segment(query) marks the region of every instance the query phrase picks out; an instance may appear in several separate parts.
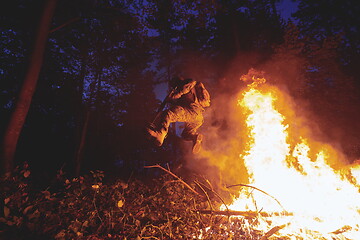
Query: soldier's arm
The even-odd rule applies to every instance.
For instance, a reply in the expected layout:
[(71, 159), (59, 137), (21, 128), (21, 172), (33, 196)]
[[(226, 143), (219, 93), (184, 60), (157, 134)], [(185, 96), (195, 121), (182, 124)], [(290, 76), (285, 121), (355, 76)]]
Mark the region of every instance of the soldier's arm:
[(196, 85), (196, 81), (191, 79), (182, 86), (184, 87), (177, 88), (169, 95), (169, 99), (174, 100), (179, 98), (183, 95), (189, 93), (194, 86)]

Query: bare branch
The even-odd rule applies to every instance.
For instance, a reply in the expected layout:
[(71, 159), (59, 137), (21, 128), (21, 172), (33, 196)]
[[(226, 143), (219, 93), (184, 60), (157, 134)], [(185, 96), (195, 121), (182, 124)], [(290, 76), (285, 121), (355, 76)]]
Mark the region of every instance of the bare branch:
[(264, 191), (256, 187), (250, 185), (242, 184), (234, 184), (236, 185), (231, 185), (226, 187), (229, 188), (239, 186), (247, 187), (252, 188), (259, 191), (272, 198), (278, 203), (281, 208), (285, 211), (285, 209), (277, 199), (271, 195)]
[(49, 33), (52, 33), (70, 24), (79, 20), (80, 18), (81, 17), (77, 17), (72, 19), (71, 19), (63, 24), (55, 28), (50, 30)]
[(168, 170), (157, 164), (156, 165), (148, 166), (144, 166), (144, 168), (158, 168), (166, 172), (177, 179), (189, 189), (194, 193), (198, 195), (201, 195), (197, 192), (189, 185), (179, 177), (173, 173), (169, 170)]

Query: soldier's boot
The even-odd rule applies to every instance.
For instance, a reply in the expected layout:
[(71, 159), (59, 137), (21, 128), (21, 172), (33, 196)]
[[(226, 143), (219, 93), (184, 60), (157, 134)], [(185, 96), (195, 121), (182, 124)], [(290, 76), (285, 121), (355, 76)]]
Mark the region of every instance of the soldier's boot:
[(201, 149), (201, 144), (203, 140), (203, 135), (201, 134), (197, 134), (193, 141), (193, 145), (192, 152), (195, 154), (199, 153), (199, 152)]
[(155, 130), (151, 128), (148, 128), (146, 129), (148, 134), (153, 138), (156, 145), (158, 146), (162, 146), (162, 145), (167, 134), (166, 130), (163, 128), (159, 130)]

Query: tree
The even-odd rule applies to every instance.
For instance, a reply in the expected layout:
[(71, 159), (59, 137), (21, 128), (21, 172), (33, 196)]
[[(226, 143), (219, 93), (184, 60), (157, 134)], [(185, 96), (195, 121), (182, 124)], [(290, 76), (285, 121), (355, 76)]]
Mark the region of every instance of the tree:
[[(324, 39), (329, 37), (333, 37), (337, 35), (341, 37), (337, 50), (339, 63), (344, 72), (355, 78), (360, 75), (360, 71), (358, 65), (360, 58), (359, 49), (360, 51), (360, 27), (358, 23), (360, 20), (360, 7), (356, 0), (343, 1), (337, 0), (332, 0), (326, 1), (324, 0), (318, 1), (303, 0), (299, 2), (298, 11), (294, 13), (294, 17), (297, 19), (302, 35), (307, 36), (312, 36), (317, 39)], [(360, 93), (360, 81), (357, 81), (356, 84), (358, 93)]]
[(36, 86), (43, 60), (43, 57), (45, 49), (48, 32), (51, 21), (56, 5), (57, 0), (47, 0), (45, 6), (43, 15), (40, 22), (28, 70), (23, 84), (13, 113), (12, 114), (8, 127), (5, 133), (2, 152), (3, 156), (4, 171), (8, 172), (12, 170), (13, 166), (14, 157), (18, 140), (26, 118)]

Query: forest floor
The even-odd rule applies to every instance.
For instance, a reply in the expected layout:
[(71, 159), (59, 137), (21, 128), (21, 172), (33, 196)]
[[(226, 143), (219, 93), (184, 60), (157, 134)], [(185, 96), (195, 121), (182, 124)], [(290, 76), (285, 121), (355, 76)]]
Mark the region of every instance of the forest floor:
[(244, 216), (232, 217), (224, 215), (214, 214), (214, 210), (218, 210), (223, 200), (209, 186), (198, 181), (194, 186), (188, 185), (180, 178), (165, 169), (164, 174), (150, 181), (144, 182), (134, 178), (126, 182), (122, 180), (116, 180), (111, 183), (104, 183), (104, 171), (94, 171), (86, 175), (68, 180), (60, 171), (53, 183), (45, 189), (40, 189), (32, 184), (31, 171), (26, 167), (17, 167), (12, 175), (1, 178), (1, 206), (3, 210), (0, 216), (0, 239), (58, 239), (180, 239), (265, 239), (276, 231), (265, 233), (251, 227), (257, 223), (257, 216)]

